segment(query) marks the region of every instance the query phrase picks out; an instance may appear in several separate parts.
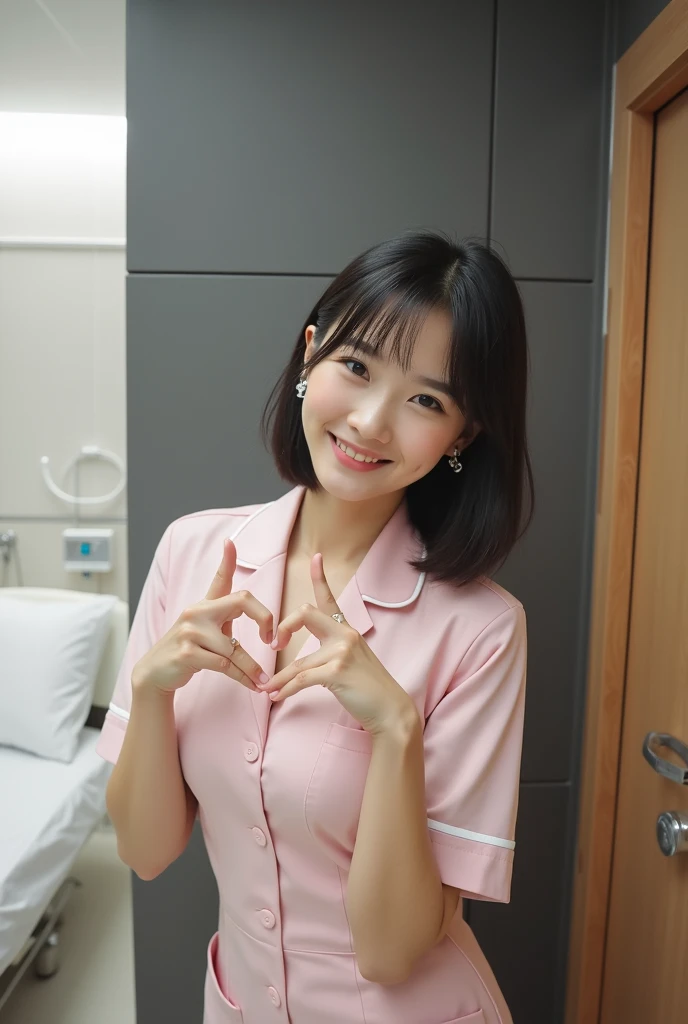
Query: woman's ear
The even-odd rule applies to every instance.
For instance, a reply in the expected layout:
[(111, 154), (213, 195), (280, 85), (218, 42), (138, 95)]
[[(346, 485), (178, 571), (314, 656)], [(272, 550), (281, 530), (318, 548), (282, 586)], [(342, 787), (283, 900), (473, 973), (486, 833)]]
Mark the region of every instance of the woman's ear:
[(452, 444), (451, 449), (444, 454), (452, 456), (455, 448), (460, 450), (462, 452), (471, 444), (482, 430), (482, 425), (476, 422), (473, 427), (473, 431), (471, 436), (461, 436)]
[(474, 441), (478, 435), (482, 432), (482, 426), (480, 423), (476, 422), (473, 427), (473, 431), (469, 441), (466, 442), (466, 446)]
[(316, 328), (312, 325), (308, 325), (305, 331), (306, 348), (304, 356), (304, 362), (310, 361), (314, 353), (314, 339)]

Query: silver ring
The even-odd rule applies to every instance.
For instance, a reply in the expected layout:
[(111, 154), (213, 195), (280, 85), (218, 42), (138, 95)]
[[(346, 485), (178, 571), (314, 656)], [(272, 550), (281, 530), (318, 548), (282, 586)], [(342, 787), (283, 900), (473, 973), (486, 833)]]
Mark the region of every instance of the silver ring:
[(230, 641), (235, 648), (241, 643), (234, 637), (230, 637)]
[(332, 617), (341, 624), (342, 623), (344, 623), (344, 617), (342, 613), (338, 612), (339, 613), (334, 613), (333, 612)]

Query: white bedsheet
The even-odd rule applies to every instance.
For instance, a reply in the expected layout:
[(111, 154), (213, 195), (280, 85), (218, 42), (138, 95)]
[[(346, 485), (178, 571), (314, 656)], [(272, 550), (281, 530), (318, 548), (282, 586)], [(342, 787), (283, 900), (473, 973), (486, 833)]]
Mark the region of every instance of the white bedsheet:
[(8, 747), (0, 746), (0, 974), (4, 971), (20, 951), (93, 829), (106, 814), (105, 791), (113, 766), (94, 752), (100, 730), (83, 727), (76, 756), (70, 764), (48, 760)]

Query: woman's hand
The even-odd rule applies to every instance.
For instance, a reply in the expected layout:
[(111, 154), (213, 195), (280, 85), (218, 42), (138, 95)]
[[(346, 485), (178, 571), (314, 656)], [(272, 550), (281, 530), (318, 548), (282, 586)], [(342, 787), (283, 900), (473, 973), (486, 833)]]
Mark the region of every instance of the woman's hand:
[(310, 568), (317, 607), (306, 603), (279, 624), (271, 647), (276, 650), (286, 645), (292, 635), (304, 626), (322, 642), (319, 650), (286, 666), (260, 689), (269, 692), (272, 700), (281, 700), (309, 686), (322, 685), (329, 689), (352, 716), (367, 730), (374, 734), (396, 726), (399, 720), (418, 714), (411, 698), (387, 671), (358, 632), (345, 622), (341, 623), (331, 617), (339, 608), (325, 578), (322, 555), (318, 553), (312, 557)]
[(132, 687), (146, 690), (153, 688), (168, 693), (185, 686), (195, 673), (201, 670), (210, 670), (225, 674), (255, 692), (263, 669), (244, 649), (231, 643), (233, 620), (245, 613), (259, 624), (261, 636), (266, 644), (270, 642), (273, 623), (272, 613), (247, 590), (232, 593), (233, 576), (236, 568), (236, 548), (231, 538), (224, 541), (223, 558), (204, 599), (184, 609), (175, 623), (136, 664), (132, 672)]

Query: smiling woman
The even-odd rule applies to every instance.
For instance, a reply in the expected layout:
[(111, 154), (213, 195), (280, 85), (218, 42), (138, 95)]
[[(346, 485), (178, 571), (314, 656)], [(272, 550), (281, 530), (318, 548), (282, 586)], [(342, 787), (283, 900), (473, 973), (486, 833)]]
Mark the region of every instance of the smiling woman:
[[(374, 487), (387, 493), (389, 515), (404, 495), (411, 522), (424, 542), (425, 556), (412, 564), (433, 578), (457, 586), (497, 572), (534, 517), (534, 483), (526, 435), (528, 356), (524, 314), (518, 287), (498, 253), (476, 240), (455, 242), (443, 233), (420, 232), (383, 242), (355, 258), (331, 283), (305, 320), (286, 367), (267, 400), (261, 422), (263, 441), (272, 451), (281, 478), (307, 487), (311, 499), (337, 488), (363, 510)], [(356, 463), (332, 443), (332, 434), (352, 448), (390, 461), (386, 464)], [(333, 466), (348, 469), (347, 484), (331, 476)], [(444, 455), (461, 475), (462, 486), (448, 474)], [(307, 384), (309, 397), (300, 405)]]
[(522, 491), (533, 486), (525, 436), (527, 354), (523, 314), (516, 284), (496, 253), (476, 242), (454, 243), (441, 235), (415, 234), (383, 243), (354, 260), (330, 285), (306, 320), (277, 388), (271, 441), (279, 474), (297, 485), (273, 502), (185, 514), (165, 530), (141, 596), (98, 751), (116, 764), (108, 792), (120, 845), (141, 877), (154, 878), (183, 851), (198, 815), (222, 900), (217, 931), (208, 944), (204, 1024), (263, 1024), (272, 1005), (299, 1024), (419, 1024), (513, 1024), (509, 1008), (462, 912), (462, 899), (509, 902), (515, 839), (526, 681), (526, 624), (523, 604), (486, 575), (506, 557), (521, 531)]

